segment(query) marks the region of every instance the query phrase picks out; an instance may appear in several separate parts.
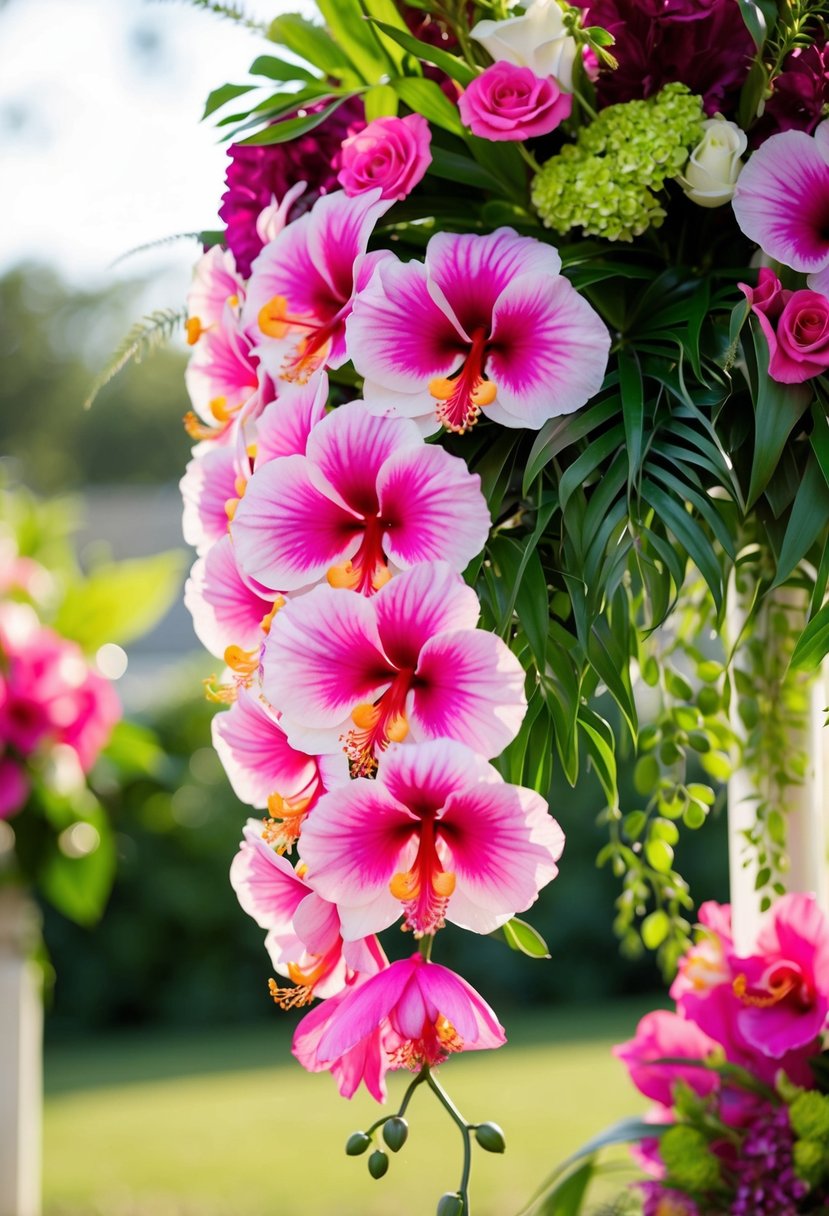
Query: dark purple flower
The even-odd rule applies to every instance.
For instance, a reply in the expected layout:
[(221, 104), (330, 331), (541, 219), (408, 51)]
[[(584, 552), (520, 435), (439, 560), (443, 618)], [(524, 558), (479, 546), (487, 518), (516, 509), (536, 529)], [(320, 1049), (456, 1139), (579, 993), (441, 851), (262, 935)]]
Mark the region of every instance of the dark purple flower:
[(755, 146), (773, 134), (794, 129), (812, 134), (821, 120), (823, 109), (829, 102), (829, 42), (822, 45), (814, 45), (806, 49), (797, 49), (788, 56), (783, 66), (783, 70), (773, 83), (773, 93), (766, 105), (763, 116), (752, 131), (752, 142)]
[(619, 62), (618, 70), (602, 72), (597, 83), (598, 98), (601, 106), (652, 96), (670, 82), (679, 81), (703, 97), (707, 114), (721, 112), (727, 116), (736, 106), (740, 89), (748, 73), (754, 53), (754, 46), (735, 0), (592, 0), (586, 7), (589, 24), (602, 26), (615, 36), (614, 54)]
[[(307, 188), (291, 208), (288, 218), (293, 219), (311, 207), (319, 196), (338, 189), (337, 174), (341, 168), (340, 155), (342, 140), (364, 127), (363, 108), (359, 101), (348, 100), (309, 134), (284, 144), (253, 146), (232, 145), (229, 149), (230, 162), (226, 177), (227, 190), (223, 196), (219, 215), (226, 225), (225, 241), (235, 258), (237, 268), (245, 279), (249, 276), (252, 262), (265, 243), (257, 230), (257, 220), (261, 212), (275, 198), (279, 202), (292, 186), (301, 181), (307, 182)], [(323, 108), (325, 101), (305, 108), (310, 112)]]
[(736, 1176), (735, 1196), (730, 1208), (731, 1216), (797, 1216), (800, 1201), (810, 1189), (793, 1171), (793, 1135), (790, 1125), (788, 1108), (783, 1106), (776, 1108), (766, 1107), (748, 1129), (742, 1145), (732, 1167)]

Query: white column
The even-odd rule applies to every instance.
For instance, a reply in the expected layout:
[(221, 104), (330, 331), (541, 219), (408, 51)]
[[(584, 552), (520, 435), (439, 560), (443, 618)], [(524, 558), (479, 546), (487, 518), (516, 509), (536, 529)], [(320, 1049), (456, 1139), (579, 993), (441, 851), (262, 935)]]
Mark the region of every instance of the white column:
[(41, 1183), (42, 1053), (42, 1008), (39, 970), (28, 956), (37, 934), (38, 911), (22, 890), (14, 887), (0, 888), (0, 1216), (39, 1216)]
[[(825, 912), (829, 913), (829, 869), (827, 865), (827, 828), (829, 824), (829, 729), (824, 729), (829, 693), (829, 681), (824, 670), (811, 683), (809, 721), (791, 735), (792, 750), (805, 753), (809, 758), (803, 784), (787, 787), (785, 805), (779, 808), (785, 819), (789, 869), (781, 878), (788, 891), (814, 892)], [(735, 946), (740, 953), (750, 953), (761, 920), (760, 895), (755, 889), (757, 866), (742, 833), (753, 826), (757, 792), (752, 783), (752, 774), (738, 767), (728, 784), (728, 814), (730, 893)], [(784, 588), (776, 593), (780, 607), (790, 612), (804, 603), (803, 596)], [(741, 623), (738, 605), (729, 614), (729, 630), (732, 640), (739, 636)], [(735, 713), (734, 725), (739, 735), (744, 731)]]

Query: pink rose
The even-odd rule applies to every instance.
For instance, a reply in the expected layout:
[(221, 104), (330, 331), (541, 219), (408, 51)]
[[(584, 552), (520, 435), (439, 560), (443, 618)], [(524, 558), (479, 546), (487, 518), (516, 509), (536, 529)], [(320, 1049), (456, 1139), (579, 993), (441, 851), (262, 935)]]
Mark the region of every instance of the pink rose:
[(465, 90), (459, 101), (459, 109), (462, 120), (475, 135), (493, 141), (517, 141), (548, 134), (570, 115), (572, 108), (572, 95), (562, 92), (554, 77), (540, 78), (528, 67), (520, 67), (505, 61), (499, 61), (484, 70)]
[(341, 154), (342, 168), (338, 175), (338, 180), (349, 198), (381, 186), (381, 199), (404, 199), (423, 177), (432, 159), (430, 149), (431, 133), (426, 119), (416, 113), (403, 118), (383, 117), (373, 120), (362, 130), (343, 141)]
[(677, 1081), (682, 1081), (700, 1095), (705, 1095), (718, 1087), (719, 1079), (715, 1073), (692, 1064), (687, 1067), (678, 1064), (656, 1063), (668, 1059), (687, 1058), (691, 1061), (703, 1061), (717, 1050), (717, 1043), (692, 1022), (673, 1012), (658, 1010), (648, 1014), (640, 1021), (634, 1038), (613, 1048), (613, 1054), (625, 1064), (635, 1085), (644, 1095), (665, 1106), (671, 1106), (673, 1089)]
[(803, 289), (791, 293), (777, 321), (777, 350), (770, 359), (769, 372), (773, 378), (784, 383), (799, 383), (821, 374), (829, 369), (829, 298), (817, 292)]
[(737, 283), (745, 295), (752, 309), (758, 317), (767, 316), (775, 321), (782, 311), (785, 303), (791, 293), (783, 289), (779, 279), (772, 270), (766, 267), (759, 269), (757, 286), (753, 288), (749, 285), (744, 283)]

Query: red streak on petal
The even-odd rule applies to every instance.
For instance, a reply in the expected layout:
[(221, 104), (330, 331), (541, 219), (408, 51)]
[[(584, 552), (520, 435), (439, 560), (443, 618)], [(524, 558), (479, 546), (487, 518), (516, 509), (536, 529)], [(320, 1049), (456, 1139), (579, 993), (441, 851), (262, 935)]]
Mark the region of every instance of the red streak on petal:
[(484, 372), (487, 353), (486, 347), (487, 337), (485, 329), (478, 329), (473, 332), (471, 348), (461, 369), (452, 379), (435, 378), (429, 382), (429, 392), (436, 400), (438, 417), (446, 428), (456, 433), (463, 434), (475, 424), (482, 408), (493, 403), (497, 392), (496, 384), (485, 378)]

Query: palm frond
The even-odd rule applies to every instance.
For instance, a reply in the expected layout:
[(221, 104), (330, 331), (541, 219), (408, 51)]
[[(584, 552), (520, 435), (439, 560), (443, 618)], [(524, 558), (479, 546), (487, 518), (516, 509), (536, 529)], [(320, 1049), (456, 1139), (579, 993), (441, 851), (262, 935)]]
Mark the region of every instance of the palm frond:
[(132, 257), (154, 249), (185, 240), (194, 241), (200, 241), (202, 233), (195, 231), (169, 235), (152, 241), (143, 243), (128, 250), (116, 257), (109, 265), (110, 270)]
[(230, 20), (252, 31), (267, 36), (268, 24), (253, 17), (239, 4), (234, 2), (225, 3), (220, 0), (182, 0), (186, 3), (224, 19)]
[(97, 377), (84, 403), (84, 409), (89, 409), (103, 388), (130, 362), (139, 363), (147, 356), (159, 350), (169, 342), (176, 330), (184, 324), (187, 314), (185, 307), (177, 309), (160, 309), (146, 315), (132, 326), (107, 365)]

